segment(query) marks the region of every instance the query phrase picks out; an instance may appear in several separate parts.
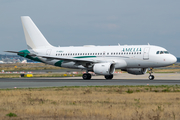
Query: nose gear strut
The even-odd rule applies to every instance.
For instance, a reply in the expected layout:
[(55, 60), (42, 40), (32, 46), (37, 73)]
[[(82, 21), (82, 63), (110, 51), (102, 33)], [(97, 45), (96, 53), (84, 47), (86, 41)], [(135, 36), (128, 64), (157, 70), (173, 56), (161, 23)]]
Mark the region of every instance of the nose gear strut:
[(154, 72), (152, 72), (153, 68), (150, 68), (149, 71), (150, 76), (149, 74), (149, 80), (154, 80), (155, 76), (154, 78), (154, 75), (150, 75)]

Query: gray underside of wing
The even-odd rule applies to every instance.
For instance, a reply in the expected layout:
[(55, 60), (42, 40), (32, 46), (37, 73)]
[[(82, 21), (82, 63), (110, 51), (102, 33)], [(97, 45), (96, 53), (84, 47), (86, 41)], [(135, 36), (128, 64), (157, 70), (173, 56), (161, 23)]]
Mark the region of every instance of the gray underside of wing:
[(43, 56), (40, 55), (36, 55), (39, 57), (50, 59), (61, 60), (69, 61), (78, 62), (82, 62), (91, 63), (95, 63), (102, 62), (102, 61), (89, 58), (88, 59), (80, 58), (73, 58), (61, 57), (51, 56), (47, 56), (41, 55)]

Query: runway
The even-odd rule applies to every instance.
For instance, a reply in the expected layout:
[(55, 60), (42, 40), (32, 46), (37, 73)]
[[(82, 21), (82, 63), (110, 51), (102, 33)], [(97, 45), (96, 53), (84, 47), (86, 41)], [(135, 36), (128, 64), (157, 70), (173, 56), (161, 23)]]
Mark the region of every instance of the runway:
[(68, 86), (98, 86), (117, 85), (148, 85), (146, 84), (153, 85), (180, 85), (180, 75), (179, 73), (175, 74), (174, 73), (172, 74), (155, 74), (156, 78), (157, 79), (153, 80), (152, 81), (147, 79), (148, 75), (146, 74), (141, 76), (137, 76), (126, 74), (119, 74), (114, 76), (114, 79), (110, 80), (105, 80), (103, 76), (93, 76), (91, 80), (84, 80), (80, 77), (67, 77), (61, 78), (63, 77), (49, 78), (1, 78), (0, 81), (0, 89), (13, 88), (15, 87), (20, 88), (25, 88), (44, 87), (49, 87)]

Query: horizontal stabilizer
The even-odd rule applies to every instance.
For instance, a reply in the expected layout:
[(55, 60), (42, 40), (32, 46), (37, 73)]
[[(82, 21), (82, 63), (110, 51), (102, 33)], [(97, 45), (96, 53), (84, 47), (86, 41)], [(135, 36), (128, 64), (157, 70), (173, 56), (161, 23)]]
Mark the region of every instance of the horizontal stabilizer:
[(28, 53), (21, 52), (13, 51), (3, 51), (5, 52), (14, 53), (21, 54), (25, 54), (31, 56), (38, 56), (36, 54)]

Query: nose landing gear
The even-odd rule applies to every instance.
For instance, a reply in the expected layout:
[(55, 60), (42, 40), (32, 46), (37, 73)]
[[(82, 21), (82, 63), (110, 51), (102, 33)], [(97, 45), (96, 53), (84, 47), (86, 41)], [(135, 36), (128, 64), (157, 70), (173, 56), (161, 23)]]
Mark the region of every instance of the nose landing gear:
[(150, 76), (149, 74), (149, 80), (154, 80), (155, 76), (154, 78), (154, 75), (150, 75), (154, 72), (152, 72), (153, 68), (150, 68), (149, 72)]

